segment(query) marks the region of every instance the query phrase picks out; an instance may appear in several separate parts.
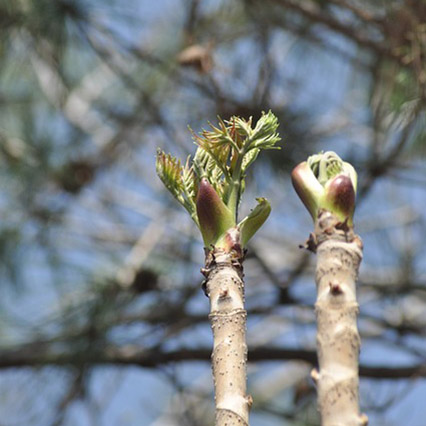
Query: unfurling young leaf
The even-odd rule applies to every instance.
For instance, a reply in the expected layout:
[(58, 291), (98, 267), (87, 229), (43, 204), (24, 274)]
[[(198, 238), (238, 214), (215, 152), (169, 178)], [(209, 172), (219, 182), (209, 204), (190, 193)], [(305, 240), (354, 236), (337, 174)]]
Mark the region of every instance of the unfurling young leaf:
[(264, 198), (257, 198), (258, 204), (251, 212), (250, 214), (239, 223), (238, 227), (240, 230), (240, 234), (241, 244), (243, 247), (247, 245), (248, 242), (257, 231), (261, 227), (268, 217), (271, 211), (270, 203)]
[(293, 185), (299, 197), (307, 209), (314, 220), (316, 219), (318, 213), (320, 201), (321, 201), (324, 191), (323, 187), (319, 182), (308, 163), (309, 162), (304, 161), (294, 168), (291, 175)]

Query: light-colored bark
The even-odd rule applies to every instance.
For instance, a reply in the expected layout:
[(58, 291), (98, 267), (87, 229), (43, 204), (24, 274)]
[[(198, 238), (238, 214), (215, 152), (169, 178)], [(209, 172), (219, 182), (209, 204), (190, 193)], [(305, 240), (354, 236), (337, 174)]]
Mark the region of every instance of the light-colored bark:
[(362, 259), (362, 243), (359, 237), (354, 234), (353, 229), (342, 223), (328, 211), (321, 211), (315, 224), (315, 235), (310, 245), (317, 253), (316, 282), (317, 286), (317, 300), (315, 306), (317, 318), (317, 347), (319, 367), (319, 372), (315, 370), (311, 374), (317, 385), (318, 393), (318, 403), (323, 426), (355, 426), (366, 425), (368, 421), (367, 417), (359, 412), (359, 387), (358, 364), (360, 345), (360, 338), (357, 328), (357, 318), (359, 307), (356, 297), (356, 282), (360, 263)]
[(231, 426), (235, 425), (244, 426), (249, 424), (249, 412), (251, 404), (251, 397), (246, 394), (246, 375), (247, 347), (245, 338), (246, 332), (246, 312), (244, 308), (244, 288), (242, 263), (242, 254), (235, 252), (229, 253), (219, 249), (211, 251), (207, 257), (205, 273), (206, 277), (205, 289), (210, 301), (210, 317), (213, 333), (214, 343), (212, 355), (212, 364), (215, 392), (216, 416), (216, 426)]

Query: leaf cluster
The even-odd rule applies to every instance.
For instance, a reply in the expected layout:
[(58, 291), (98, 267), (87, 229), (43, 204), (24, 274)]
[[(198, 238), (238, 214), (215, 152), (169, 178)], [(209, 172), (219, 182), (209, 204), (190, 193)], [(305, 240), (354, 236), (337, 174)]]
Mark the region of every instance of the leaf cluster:
[[(233, 218), (234, 226), (237, 222), (238, 208), (245, 186), (245, 179), (247, 170), (256, 159), (261, 150), (270, 149), (280, 149), (276, 145), (280, 138), (277, 132), (278, 121), (273, 112), (264, 113), (253, 128), (252, 117), (248, 120), (235, 116), (225, 122), (219, 116), (217, 125), (209, 124), (210, 128), (198, 134), (190, 129), (195, 143), (198, 147), (192, 161), (189, 155), (184, 166), (178, 158), (159, 150), (157, 156), (156, 168), (158, 175), (166, 187), (177, 200), (189, 213), (192, 218), (203, 232), (204, 225), (200, 226), (200, 219), (197, 214), (197, 198), (198, 190), (201, 179), (205, 178), (212, 187), (218, 196), (215, 203), (224, 203), (221, 207), (217, 205), (211, 207), (226, 216), (229, 224), (229, 216)], [(263, 211), (264, 222), (270, 210), (269, 203), (263, 198), (259, 205), (255, 210), (255, 230), (249, 230), (251, 221), (247, 221), (250, 215), (242, 221), (251, 237), (260, 226), (259, 211)], [(204, 208), (198, 211), (206, 211)]]
[[(187, 158), (185, 165), (178, 159), (159, 150), (157, 156), (156, 170), (158, 175), (166, 187), (179, 202), (185, 207), (196, 222), (194, 215), (197, 186), (201, 178), (206, 177), (223, 201), (236, 215), (241, 196), (244, 190), (244, 181), (247, 170), (256, 159), (261, 149), (280, 149), (276, 145), (280, 138), (277, 132), (278, 121), (275, 115), (271, 111), (263, 113), (253, 129), (252, 124), (252, 118), (247, 120), (235, 116), (225, 122), (219, 117), (217, 127), (210, 123), (210, 130), (203, 130), (199, 135), (190, 129), (195, 142), (198, 147), (191, 165), (191, 157)], [(235, 198), (234, 205), (230, 205), (233, 195)]]

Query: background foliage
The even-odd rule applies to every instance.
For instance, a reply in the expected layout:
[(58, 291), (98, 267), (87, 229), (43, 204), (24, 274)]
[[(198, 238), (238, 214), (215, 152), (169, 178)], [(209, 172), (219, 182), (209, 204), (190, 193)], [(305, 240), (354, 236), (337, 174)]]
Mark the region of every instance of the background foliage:
[(166, 192), (155, 173), (155, 154), (157, 146), (182, 158), (195, 149), (187, 125), (197, 131), (218, 115), (227, 120), (232, 114), (256, 120), (270, 108), (279, 118), (282, 150), (263, 153), (248, 178), (241, 218), (248, 212), (258, 194), (269, 198), (273, 209), (270, 219), (250, 246), (246, 268), (249, 357), (249, 391), (254, 397), (252, 425), (319, 425), (310, 370), (316, 362), (313, 271), (314, 257), (297, 248), (311, 232), (312, 222), (289, 184), (289, 171), (310, 154), (331, 149), (355, 166), (361, 179), (355, 224), (366, 245), (359, 283), (361, 350), (361, 405), (374, 425), (421, 424), (426, 414), (422, 396), (426, 390), (425, 336), (426, 324), (425, 190), (426, 2), (410, 0), (279, 0), (199, 1), (3, 0), (0, 4), (0, 259), (1, 290), (0, 307), (0, 425), (212, 425), (212, 383), (209, 364), (211, 335), (207, 319), (208, 301), (200, 289), (203, 252), (199, 234), (185, 213)]

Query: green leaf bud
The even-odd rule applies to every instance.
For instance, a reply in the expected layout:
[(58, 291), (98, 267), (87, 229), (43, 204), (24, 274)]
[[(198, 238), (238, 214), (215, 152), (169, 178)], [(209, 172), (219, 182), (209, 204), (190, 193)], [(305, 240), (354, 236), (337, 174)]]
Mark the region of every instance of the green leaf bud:
[(297, 193), (311, 215), (315, 222), (319, 209), (325, 209), (330, 211), (343, 221), (348, 219), (348, 224), (352, 224), (353, 215), (355, 208), (355, 197), (357, 185), (357, 175), (355, 170), (349, 163), (342, 161), (338, 155), (331, 151), (310, 156), (307, 161), (300, 164), (294, 169), (291, 176), (293, 185)]

